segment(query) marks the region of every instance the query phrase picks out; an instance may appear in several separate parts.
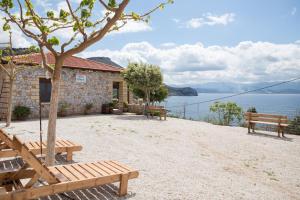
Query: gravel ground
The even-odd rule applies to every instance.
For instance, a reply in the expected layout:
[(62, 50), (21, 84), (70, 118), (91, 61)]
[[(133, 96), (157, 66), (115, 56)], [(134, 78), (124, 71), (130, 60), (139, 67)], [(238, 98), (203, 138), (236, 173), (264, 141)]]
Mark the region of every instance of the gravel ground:
[[(93, 115), (58, 119), (57, 126), (57, 136), (63, 138), (70, 139), (83, 145), (83, 150), (74, 156), (74, 160), (81, 162), (99, 160), (117, 160), (127, 164), (141, 172), (139, 178), (129, 182), (129, 194), (126, 199), (138, 200), (167, 199), (283, 199), (300, 199), (300, 136), (286, 135), (286, 138), (278, 138), (275, 133), (261, 131), (254, 134), (247, 134), (247, 129), (239, 127), (226, 127), (213, 125), (208, 123), (169, 118), (165, 121), (160, 121), (156, 119), (148, 119), (143, 116), (127, 115)], [(38, 139), (39, 121), (27, 121), (25, 122), (14, 122), (11, 128), (6, 129), (9, 133), (18, 134), (23, 140)], [(96, 192), (91, 196), (84, 195), (83, 199), (101, 199), (101, 195)], [(113, 194), (103, 199), (118, 199)], [(43, 121), (44, 130), (46, 130), (47, 121)]]

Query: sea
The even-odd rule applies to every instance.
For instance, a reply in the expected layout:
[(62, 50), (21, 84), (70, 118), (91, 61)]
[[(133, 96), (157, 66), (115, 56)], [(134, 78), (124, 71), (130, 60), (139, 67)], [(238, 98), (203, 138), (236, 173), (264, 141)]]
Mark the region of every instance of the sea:
[[(276, 114), (287, 115), (289, 119), (293, 119), (296, 115), (300, 115), (300, 94), (246, 94), (218, 100), (222, 102), (227, 102), (229, 101), (237, 103), (245, 111), (250, 107), (255, 107), (258, 113), (263, 113)], [(178, 117), (195, 120), (203, 120), (206, 118), (215, 115), (209, 111), (209, 107), (213, 104), (215, 98), (216, 99), (230, 96), (235, 94), (213, 93), (199, 93), (198, 96), (169, 96), (164, 102), (160, 103), (165, 106), (169, 112), (171, 114)]]

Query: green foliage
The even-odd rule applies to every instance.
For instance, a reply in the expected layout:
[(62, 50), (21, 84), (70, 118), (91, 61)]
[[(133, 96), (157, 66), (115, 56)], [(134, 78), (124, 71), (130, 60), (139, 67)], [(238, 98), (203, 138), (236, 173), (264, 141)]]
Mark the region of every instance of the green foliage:
[(7, 31), (11, 29), (10, 24), (9, 26), (8, 22), (5, 22), (3, 26), (3, 31)]
[(13, 8), (14, 4), (13, 5), (13, 0), (1, 0), (0, 3), (0, 7), (4, 8), (5, 9), (9, 9)]
[(93, 103), (87, 103), (85, 106), (84, 110), (84, 114), (88, 114), (88, 113), (93, 107)]
[(47, 17), (51, 19), (55, 18), (54, 17), (54, 12), (52, 11), (48, 11), (47, 13)]
[(68, 16), (69, 16), (69, 13), (62, 9), (61, 9), (59, 14), (59, 18), (64, 21), (66, 21)]
[(250, 107), (246, 110), (248, 111), (246, 112), (257, 113), (257, 111), (255, 107)]
[(296, 116), (295, 116), (293, 120), (290, 121), (288, 127), (286, 129), (287, 133), (293, 134), (300, 135), (300, 115)]
[(16, 106), (13, 111), (13, 116), (18, 120), (25, 120), (31, 113), (30, 108), (25, 106)]
[(59, 43), (59, 39), (54, 36), (52, 37), (49, 39), (48, 38), (48, 43), (52, 45), (59, 45), (60, 41)]
[(154, 65), (143, 63), (129, 63), (128, 67), (122, 72), (122, 75), (124, 79), (132, 90), (142, 90), (144, 93), (149, 104), (150, 98), (150, 94), (161, 87), (163, 79), (162, 74), (159, 67)]
[(218, 117), (219, 125), (230, 125), (234, 120), (238, 120), (238, 122), (240, 122), (242, 118), (242, 108), (237, 105), (236, 103), (232, 102), (222, 103), (224, 102), (216, 102), (210, 106), (210, 111), (217, 114)]
[(82, 9), (81, 12), (81, 18), (86, 19), (89, 17), (90, 17), (91, 13), (86, 9)]
[(109, 0), (108, 5), (109, 7), (114, 8), (118, 5), (117, 4), (115, 0)]
[(71, 105), (66, 102), (60, 102), (58, 106), (58, 116), (63, 117), (65, 117), (67, 115), (67, 111), (70, 106)]
[[(162, 85), (159, 88), (154, 90), (150, 92), (150, 101), (153, 102), (161, 102), (168, 97), (168, 90), (166, 86)], [(146, 96), (144, 91), (136, 88), (132, 90), (135, 96), (136, 96), (140, 98), (144, 98), (142, 99), (146, 100)]]

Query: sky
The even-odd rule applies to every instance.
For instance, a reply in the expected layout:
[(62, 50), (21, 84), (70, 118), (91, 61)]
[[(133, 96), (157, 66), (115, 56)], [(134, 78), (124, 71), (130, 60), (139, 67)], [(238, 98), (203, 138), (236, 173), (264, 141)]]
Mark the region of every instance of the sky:
[[(149, 24), (134, 22), (130, 22), (119, 31), (110, 33), (102, 40), (77, 55), (81, 57), (102, 56), (110, 57), (114, 61), (126, 67), (129, 61), (137, 62), (142, 61), (160, 66), (164, 75), (164, 80), (167, 84), (176, 85), (192, 85), (210, 82), (227, 82), (246, 83), (287, 80), (300, 75), (300, 0), (175, 0), (174, 4), (166, 6), (164, 10), (153, 13)], [(141, 1), (137, 0), (131, 0), (127, 11), (135, 11), (142, 14), (162, 1), (156, 0)], [(57, 10), (65, 5), (63, 1), (45, 0), (36, 0), (35, 4), (41, 13), (45, 10), (50, 9)], [(21, 32), (14, 28), (14, 46), (24, 46), (35, 43), (29, 39), (24, 37)], [(63, 38), (69, 36), (68, 31), (57, 33)], [(6, 40), (4, 33), (0, 32), (0, 43)]]

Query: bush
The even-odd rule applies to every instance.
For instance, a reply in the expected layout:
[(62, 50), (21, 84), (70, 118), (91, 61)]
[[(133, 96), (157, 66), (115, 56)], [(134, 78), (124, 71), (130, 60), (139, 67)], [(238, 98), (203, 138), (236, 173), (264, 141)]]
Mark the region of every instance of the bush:
[(292, 134), (300, 135), (300, 116), (296, 116), (293, 120), (291, 120), (286, 130), (288, 134), (289, 133)]
[(248, 111), (246, 112), (257, 113), (257, 111), (255, 107), (250, 107), (246, 110)]
[(85, 106), (84, 110), (84, 114), (88, 114), (91, 109), (93, 108), (93, 104), (91, 103), (87, 103)]
[(13, 111), (13, 116), (18, 120), (25, 120), (31, 113), (30, 108), (25, 106), (16, 106)]
[(225, 125), (227, 126), (229, 125), (236, 120), (239, 122), (241, 121), (242, 117), (242, 108), (237, 105), (236, 103), (232, 102), (223, 103), (221, 102), (213, 102), (215, 103), (210, 106), (210, 111), (216, 113), (218, 118), (219, 123), (217, 124), (221, 125)]
[(68, 109), (70, 105), (69, 104), (65, 102), (61, 102), (60, 104), (59, 102), (58, 116), (61, 117), (65, 117), (67, 114), (67, 109)]

